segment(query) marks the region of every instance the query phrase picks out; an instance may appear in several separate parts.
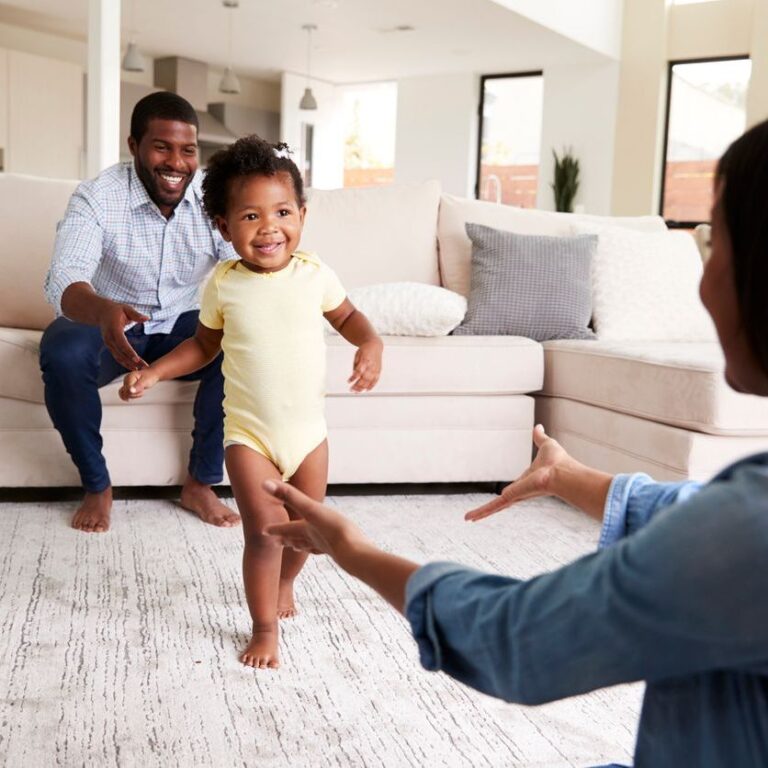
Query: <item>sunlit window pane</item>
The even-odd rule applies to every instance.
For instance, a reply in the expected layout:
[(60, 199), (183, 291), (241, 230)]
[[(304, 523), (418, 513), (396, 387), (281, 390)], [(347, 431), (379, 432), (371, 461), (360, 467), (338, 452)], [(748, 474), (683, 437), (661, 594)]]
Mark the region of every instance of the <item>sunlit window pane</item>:
[(345, 146), (344, 151), (344, 187), (380, 186), (393, 183), (394, 173), (397, 95), (396, 83), (378, 83), (371, 85), (350, 87), (345, 90), (343, 100), (343, 111)]
[(479, 168), (478, 195), (479, 199), (525, 207), (535, 207), (537, 194), (543, 95), (543, 78), (540, 74), (521, 76), (490, 77), (483, 79), (482, 110), (482, 131)]
[(719, 61), (676, 63), (671, 67), (670, 100), (663, 194), (663, 216), (668, 220), (683, 222), (700, 222), (709, 220), (712, 200), (712, 182), (717, 161), (729, 144), (744, 131), (746, 122), (745, 103), (751, 68), (749, 58)]

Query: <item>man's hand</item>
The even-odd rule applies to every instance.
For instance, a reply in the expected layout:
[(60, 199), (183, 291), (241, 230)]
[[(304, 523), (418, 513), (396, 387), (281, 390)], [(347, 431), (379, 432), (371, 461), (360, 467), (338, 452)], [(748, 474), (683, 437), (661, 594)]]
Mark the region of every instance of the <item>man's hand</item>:
[(370, 546), (370, 543), (358, 527), (343, 515), (330, 508), (311, 499), (291, 485), (268, 480), (263, 485), (265, 490), (298, 515), (302, 519), (284, 523), (267, 525), (264, 530), (266, 534), (276, 537), (283, 546), (316, 554), (328, 554), (339, 563), (349, 554), (362, 546)]
[(354, 392), (362, 392), (371, 390), (379, 380), (381, 370), (383, 345), (381, 339), (377, 338), (359, 345), (354, 360), (353, 372), (349, 378), (350, 390)]
[(142, 370), (129, 373), (125, 375), (123, 385), (119, 391), (119, 395), (125, 402), (142, 397), (145, 391), (155, 385), (160, 379), (156, 372), (149, 367)]
[(538, 450), (535, 460), (516, 481), (506, 486), (497, 498), (465, 514), (465, 520), (477, 521), (509, 507), (519, 501), (548, 495), (552, 495), (551, 486), (552, 475), (557, 465), (571, 460), (569, 455), (554, 439), (547, 436), (542, 425), (537, 425), (533, 432), (533, 440)]
[(99, 319), (99, 325), (104, 343), (114, 358), (120, 365), (129, 370), (137, 370), (147, 366), (146, 361), (139, 357), (126, 338), (124, 330), (126, 325), (133, 322), (142, 323), (150, 319), (126, 304), (112, 303), (103, 310)]

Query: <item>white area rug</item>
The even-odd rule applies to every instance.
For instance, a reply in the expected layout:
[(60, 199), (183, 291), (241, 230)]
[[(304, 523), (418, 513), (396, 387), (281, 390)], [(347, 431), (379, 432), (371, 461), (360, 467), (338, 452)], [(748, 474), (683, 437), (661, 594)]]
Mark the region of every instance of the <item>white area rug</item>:
[[(442, 675), (422, 670), (406, 623), (376, 595), (344, 575), (326, 558), (312, 558), (299, 581), (300, 617), (283, 623), (282, 668), (277, 672), (245, 670), (236, 659), (249, 629), (240, 576), (241, 532), (208, 527), (167, 501), (117, 501), (111, 534), (85, 535), (68, 528), (73, 504), (1, 504), (0, 515), (0, 764), (14, 768), (45, 766), (293, 766), (387, 766), (583, 766), (615, 761), (630, 764), (641, 693), (641, 686), (624, 686), (536, 708), (508, 705), (473, 692)], [(331, 498), (384, 547), (417, 560), (450, 559), (480, 568), (524, 577), (545, 571), (593, 549), (598, 526), (556, 501), (531, 502), (478, 524), (463, 523), (462, 512), (489, 497), (475, 494), (460, 496), (389, 496)]]

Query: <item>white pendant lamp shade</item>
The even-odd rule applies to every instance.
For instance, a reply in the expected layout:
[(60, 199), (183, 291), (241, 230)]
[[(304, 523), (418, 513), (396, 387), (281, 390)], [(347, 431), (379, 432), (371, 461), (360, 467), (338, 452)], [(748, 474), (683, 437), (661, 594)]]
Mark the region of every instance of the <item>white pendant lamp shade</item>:
[(220, 92), (230, 94), (239, 94), (241, 90), (241, 87), (238, 79), (232, 67), (227, 67), (225, 71), (219, 86)]
[(304, 89), (304, 93), (300, 101), (299, 108), (302, 110), (317, 110), (317, 102), (310, 88), (308, 87)]
[(307, 81), (303, 96), (300, 101), (299, 106), (300, 110), (317, 110), (318, 106), (309, 84), (311, 77), (311, 35), (318, 27), (314, 24), (303, 24), (302, 29), (307, 32), (307, 71), (306, 73)]
[(230, 12), (228, 15), (228, 58), (229, 64), (226, 68), (219, 86), (219, 92), (227, 94), (239, 94), (241, 90), (240, 82), (236, 75), (232, 66), (232, 16), (231, 12), (238, 8), (239, 4), (238, 0), (223, 0), (222, 5)]
[(136, 45), (134, 41), (130, 41), (122, 61), (122, 69), (131, 72), (143, 72), (146, 68), (146, 61)]

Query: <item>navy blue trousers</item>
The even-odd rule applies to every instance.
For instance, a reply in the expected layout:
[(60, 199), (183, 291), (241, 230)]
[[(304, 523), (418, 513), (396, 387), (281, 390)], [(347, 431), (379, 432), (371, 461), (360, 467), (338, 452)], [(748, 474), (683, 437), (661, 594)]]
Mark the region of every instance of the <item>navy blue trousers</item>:
[[(57, 318), (45, 331), (41, 341), (40, 358), (47, 410), (80, 474), (82, 485), (87, 492), (98, 493), (110, 486), (110, 478), (102, 451), (103, 440), (100, 433), (102, 410), (98, 389), (127, 372), (113, 357), (104, 345), (99, 327), (73, 322), (65, 318)], [(190, 474), (201, 483), (213, 484), (221, 481), (223, 476), (223, 380), (220, 355), (201, 370), (180, 378), (200, 382), (193, 408), (194, 421), (193, 442), (188, 468)], [(139, 356), (150, 364), (195, 334), (199, 312), (194, 310), (181, 314), (169, 334), (144, 334), (143, 325), (132, 326), (126, 333), (126, 337)]]

